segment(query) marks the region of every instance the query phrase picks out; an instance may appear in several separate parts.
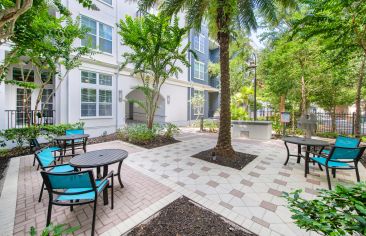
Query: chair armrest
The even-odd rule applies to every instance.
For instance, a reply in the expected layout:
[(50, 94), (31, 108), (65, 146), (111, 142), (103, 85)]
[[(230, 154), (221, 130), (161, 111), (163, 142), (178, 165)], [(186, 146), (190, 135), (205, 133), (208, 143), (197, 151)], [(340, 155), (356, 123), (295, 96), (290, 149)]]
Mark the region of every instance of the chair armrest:
[(327, 158), (328, 156), (329, 155), (325, 155), (323, 154), (318, 152), (308, 151), (306, 151), (310, 154), (312, 154), (316, 156), (319, 156)]
[[(103, 182), (111, 177), (113, 178), (114, 177), (114, 173), (115, 172), (111, 171), (107, 174), (108, 175), (103, 178), (97, 179), (95, 179), (100, 181), (100, 183), (104, 183)], [(99, 186), (98, 184), (97, 187)]]

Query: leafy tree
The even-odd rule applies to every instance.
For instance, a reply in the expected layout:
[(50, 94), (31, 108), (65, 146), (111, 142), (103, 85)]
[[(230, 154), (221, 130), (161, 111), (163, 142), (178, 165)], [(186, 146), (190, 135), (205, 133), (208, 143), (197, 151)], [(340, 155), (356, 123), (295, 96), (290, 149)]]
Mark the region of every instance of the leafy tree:
[(355, 104), (356, 102), (355, 132), (356, 136), (360, 136), (360, 122), (361, 110), (360, 106), (363, 82), (365, 74), (366, 52), (366, 2), (362, 0), (312, 0), (302, 0), (301, 2), (307, 7), (307, 11), (305, 15), (294, 22), (295, 28), (295, 33), (307, 39), (317, 36), (327, 40), (326, 48), (330, 51), (334, 57), (334, 61), (338, 63), (352, 58), (358, 65), (358, 76)]
[(150, 130), (153, 128), (154, 117), (158, 104), (160, 91), (162, 86), (168, 78), (175, 76), (182, 71), (180, 67), (175, 64), (179, 61), (188, 67), (189, 63), (186, 56), (190, 45), (182, 45), (183, 40), (186, 35), (188, 28), (179, 28), (177, 16), (173, 19), (161, 14), (156, 15), (150, 14), (145, 14), (144, 16), (136, 18), (126, 16), (125, 20), (121, 20), (118, 26), (123, 44), (129, 47), (132, 50), (122, 54), (123, 60), (121, 68), (125, 67), (129, 64), (133, 65), (132, 75), (142, 80), (142, 85), (135, 88), (143, 93), (145, 97), (145, 101), (130, 100), (138, 105), (146, 112), (147, 126)]
[(277, 20), (276, 15), (276, 11), (279, 5), (289, 6), (294, 5), (294, 0), (250, 0), (246, 1), (236, 0), (167, 0), (163, 1), (157, 0), (138, 0), (141, 9), (145, 10), (157, 3), (162, 3), (161, 8), (165, 14), (176, 14), (182, 10), (186, 11), (186, 19), (189, 26), (193, 26), (197, 29), (199, 29), (203, 20), (207, 19), (211, 28), (216, 33), (216, 37), (220, 47), (220, 72), (221, 92), (220, 101), (221, 105), (220, 114), (220, 125), (218, 139), (215, 149), (215, 154), (227, 157), (233, 157), (235, 153), (231, 143), (231, 135), (230, 92), (230, 73), (229, 58), (230, 33), (234, 28), (238, 29), (245, 28), (248, 30), (257, 28), (257, 23), (255, 15), (255, 9), (264, 18), (274, 22)]
[[(22, 81), (16, 81), (9, 79), (5, 80), (6, 83), (12, 83), (23, 87), (32, 89), (37, 88), (38, 93), (34, 109), (36, 114), (42, 119), (42, 112), (37, 113), (40, 106), (42, 95), (45, 88), (48, 84), (52, 83), (55, 76), (58, 76), (58, 82), (52, 93), (48, 95), (44, 104), (41, 108), (43, 112), (45, 105), (59, 88), (61, 84), (67, 77), (68, 72), (81, 64), (80, 58), (91, 54), (91, 49), (87, 47), (82, 47), (74, 46), (74, 40), (79, 39), (86, 38), (87, 29), (81, 28), (79, 20), (74, 20), (67, 13), (57, 17), (49, 13), (49, 6), (45, 1), (40, 1), (30, 10), (19, 18), (16, 24), (14, 33), (11, 38), (13, 46), (10, 52), (6, 57), (6, 64), (15, 64), (20, 65)], [(31, 73), (42, 82), (39, 83), (31, 82), (28, 80)], [(6, 73), (9, 67), (5, 67), (2, 76), (6, 77)], [(59, 65), (63, 66), (65, 73), (62, 74)], [(25, 64), (29, 69), (25, 71), (24, 66)], [(34, 123), (36, 123), (37, 116), (34, 116)]]
[[(1, 0), (0, 3), (0, 45), (13, 35), (15, 26), (18, 19), (22, 15), (30, 9), (33, 5), (37, 5), (36, 0)], [(92, 0), (78, 0), (78, 2), (88, 9), (92, 9), (97, 10), (98, 8), (93, 4)], [(54, 4), (61, 7), (61, 0), (53, 0)]]

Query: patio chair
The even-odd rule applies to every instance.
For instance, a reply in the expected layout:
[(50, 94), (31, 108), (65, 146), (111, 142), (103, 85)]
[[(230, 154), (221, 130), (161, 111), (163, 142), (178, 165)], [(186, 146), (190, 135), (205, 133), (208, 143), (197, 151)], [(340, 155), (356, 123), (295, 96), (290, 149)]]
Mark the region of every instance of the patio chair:
[[(84, 153), (86, 152), (86, 141), (83, 139), (76, 139), (78, 140), (74, 140), (74, 143), (75, 149), (83, 149)], [(74, 130), (66, 130), (65, 133), (66, 136), (70, 135), (74, 135), (83, 134), (85, 133), (83, 129), (76, 129)], [(67, 141), (66, 143), (69, 147), (72, 143), (71, 141)], [(66, 150), (65, 151), (66, 153)]]
[(92, 203), (94, 204), (91, 235), (94, 235), (97, 203), (98, 196), (104, 190), (109, 187), (109, 182), (108, 178), (111, 178), (111, 209), (113, 209), (113, 171), (103, 178), (95, 181), (92, 169), (86, 171), (62, 173), (55, 173), (43, 171), (41, 173), (42, 176), (49, 194), (49, 201), (46, 226), (50, 225), (51, 219), (52, 205), (65, 206), (70, 206), (70, 210), (72, 211), (74, 205), (82, 205)]
[[(31, 139), (30, 141), (29, 139), (30, 149), (32, 153), (33, 153), (38, 150), (42, 149), (37, 139)], [(46, 150), (46, 149), (52, 152), (54, 152), (55, 155), (57, 153), (55, 152), (60, 152), (60, 155), (62, 150), (60, 147), (56, 146), (49, 146), (43, 149)], [(34, 167), (35, 165), (36, 158), (34, 156), (33, 165)], [(38, 171), (39, 167), (39, 165), (37, 168)]]
[[(334, 170), (339, 169), (346, 170), (350, 170), (355, 169), (356, 173), (357, 182), (361, 181), (358, 168), (358, 163), (364, 152), (366, 147), (339, 147), (333, 146), (328, 155), (320, 154), (310, 159), (319, 164), (320, 166), (324, 166), (326, 170), (328, 185), (329, 189), (331, 189), (331, 184), (329, 172), (329, 169)], [(335, 172), (333, 172), (333, 177), (335, 177)]]
[[(359, 146), (361, 140), (357, 138), (348, 137), (342, 136), (338, 136), (336, 139), (336, 143), (335, 141), (334, 146), (339, 147), (345, 147), (354, 148)], [(323, 154), (329, 155), (330, 151), (331, 150), (325, 150), (325, 149), (320, 152)]]
[[(46, 148), (42, 149), (35, 152), (35, 158), (38, 162), (40, 167), (43, 171), (47, 171), (53, 173), (59, 173), (77, 171), (77, 169), (73, 167), (68, 164), (64, 164), (56, 165), (56, 158), (63, 158), (69, 156), (75, 156), (73, 155), (61, 156), (57, 156), (55, 157), (51, 151)], [(41, 202), (43, 192), (45, 183), (43, 181), (39, 197), (39, 202)]]

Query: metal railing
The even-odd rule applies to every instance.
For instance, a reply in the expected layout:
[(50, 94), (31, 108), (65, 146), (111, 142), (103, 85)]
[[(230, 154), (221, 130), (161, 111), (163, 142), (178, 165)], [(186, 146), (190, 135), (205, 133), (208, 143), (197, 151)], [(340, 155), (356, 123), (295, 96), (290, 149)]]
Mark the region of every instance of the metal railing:
[(34, 110), (25, 111), (23, 110), (5, 110), (6, 116), (7, 126), (8, 130), (10, 128), (21, 128), (26, 127), (32, 125), (41, 125), (54, 124), (55, 122), (55, 111), (53, 110), (34, 111)]

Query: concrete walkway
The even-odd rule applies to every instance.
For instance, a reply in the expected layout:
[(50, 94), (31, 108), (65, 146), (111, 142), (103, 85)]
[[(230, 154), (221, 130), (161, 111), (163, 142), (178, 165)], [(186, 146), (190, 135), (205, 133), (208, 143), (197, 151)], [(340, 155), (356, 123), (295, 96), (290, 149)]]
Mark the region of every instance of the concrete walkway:
[[(118, 141), (92, 145), (88, 146), (88, 151), (109, 148), (119, 148), (128, 150), (130, 154), (123, 164), (122, 179), (126, 187), (122, 189), (116, 183), (115, 202), (115, 209), (111, 210), (109, 206), (98, 205), (96, 231), (97, 235), (121, 235), (157, 212), (162, 208), (182, 195), (186, 196), (232, 221), (260, 235), (314, 235), (299, 229), (292, 222), (290, 213), (287, 209), (285, 200), (280, 197), (283, 191), (289, 192), (299, 188), (304, 190), (303, 196), (309, 199), (314, 198), (318, 188), (327, 188), (325, 173), (311, 165), (309, 178), (304, 178), (304, 163), (297, 164), (295, 158), (291, 159), (287, 166), (282, 166), (287, 153), (281, 141), (272, 140), (267, 142), (251, 140), (236, 140), (232, 143), (237, 151), (258, 155), (258, 157), (240, 171), (199, 160), (190, 156), (201, 151), (214, 147), (216, 141), (214, 135), (199, 135), (194, 132), (185, 132), (177, 137), (183, 142), (149, 150), (144, 149)], [(47, 193), (44, 194), (42, 202), (38, 203), (38, 196), (41, 184), (41, 176), (32, 165), (33, 156), (26, 156), (12, 159), (5, 181), (3, 192), (0, 199), (0, 235), (26, 235), (32, 225), (40, 229), (44, 227), (48, 201)], [(92, 212), (91, 206), (76, 207), (72, 213), (67, 207), (55, 207), (52, 216), (52, 221), (56, 223), (82, 226), (74, 235), (89, 235)], [(338, 182), (349, 184), (356, 180), (353, 171), (337, 171), (337, 179), (332, 179), (334, 185)], [(365, 169), (361, 165), (360, 170), (362, 179), (366, 180)]]

